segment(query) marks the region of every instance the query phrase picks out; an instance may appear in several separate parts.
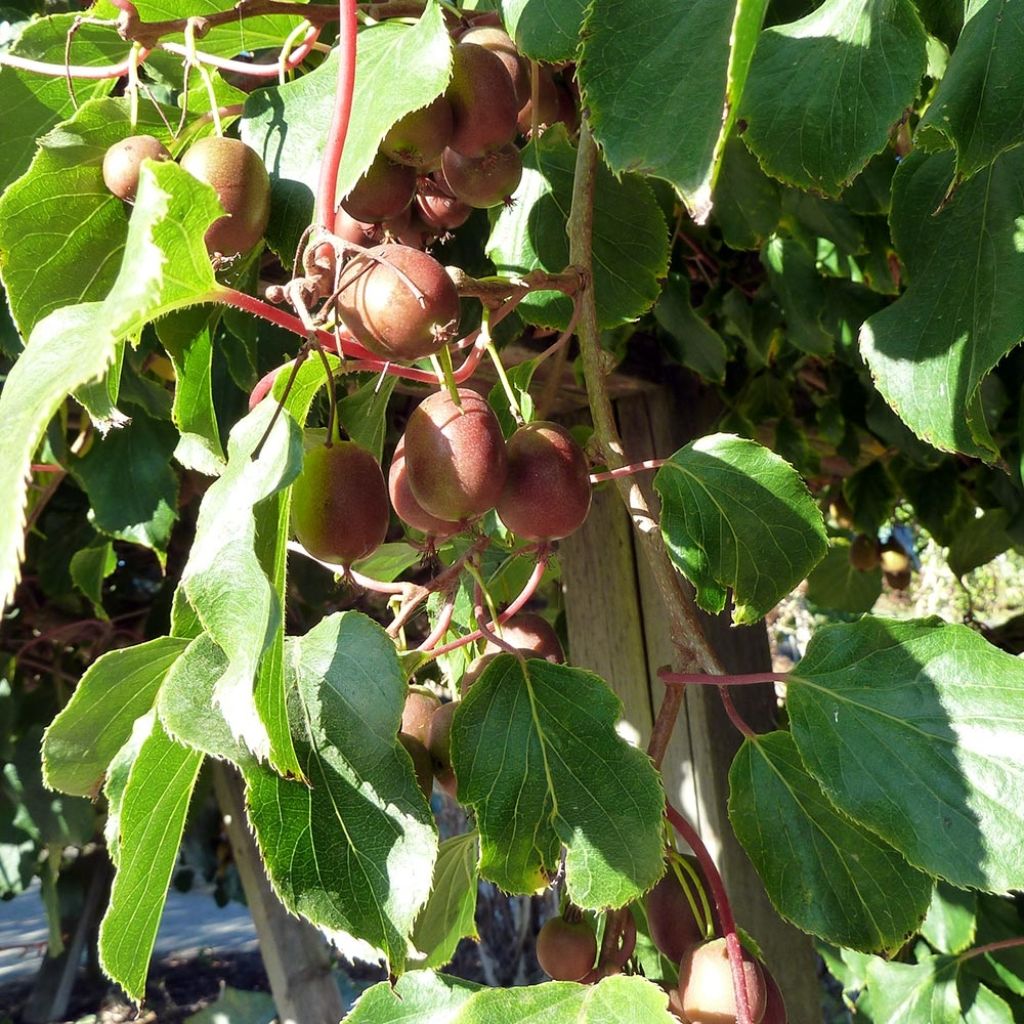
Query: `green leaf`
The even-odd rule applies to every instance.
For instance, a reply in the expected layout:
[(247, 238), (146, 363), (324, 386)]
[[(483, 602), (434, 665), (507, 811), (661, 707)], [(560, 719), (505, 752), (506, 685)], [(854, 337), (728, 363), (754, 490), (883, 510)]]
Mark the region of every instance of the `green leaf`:
[(104, 620), (109, 619), (102, 603), (102, 591), (103, 583), (117, 567), (117, 559), (111, 541), (99, 541), (77, 551), (70, 561), (69, 570), (73, 583), (90, 601), (97, 617)]
[(761, 259), (786, 318), (786, 339), (802, 351), (812, 355), (828, 356), (832, 354), (834, 341), (823, 325), (826, 303), (825, 282), (818, 272), (814, 256), (801, 242), (774, 234), (762, 248)]
[[(37, 139), (58, 123), (75, 112), (65, 79), (2, 66), (0, 70), (0, 94), (3, 98), (4, 116), (4, 144), (0, 151), (0, 192), (5, 189), (28, 168), (36, 149)], [(9, 52), (13, 55), (49, 63), (64, 64), (67, 35), (77, 16), (69, 12), (28, 22)], [(129, 47), (116, 33), (106, 28), (84, 24), (75, 34), (71, 55), (73, 64), (91, 66), (118, 62), (127, 56)], [(76, 95), (80, 103), (109, 93), (116, 79), (95, 81), (77, 81)]]
[(0, 605), (8, 599), (16, 582), (23, 539), (23, 519), (26, 497), (25, 477), (35, 449), (48, 424), (66, 396), (84, 384), (102, 376), (122, 339), (138, 334), (146, 323), (176, 308), (195, 303), (216, 285), (202, 238), (208, 225), (222, 212), (211, 188), (200, 183), (173, 163), (144, 166), (121, 271), (106, 300), (58, 309), (35, 327), (28, 346), (9, 373), (0, 397), (0, 420), (6, 427), (0, 443)]
[[(426, 105), (444, 91), (450, 78), (451, 44), (439, 4), (431, 1), (414, 26), (390, 20), (359, 32), (352, 114), (338, 176), (338, 197), (345, 196), (370, 165), (381, 141), (392, 125), (405, 115)], [(262, 155), (275, 186), (275, 197), (283, 188), (291, 212), (305, 227), (309, 222), (334, 104), (337, 80), (337, 56), (333, 53), (319, 68), (282, 87), (257, 90), (248, 100), (241, 124), (241, 137)], [(287, 231), (271, 237), (277, 250)], [(294, 256), (293, 250), (281, 253), (290, 263)]]
[(654, 316), (670, 339), (667, 348), (674, 359), (709, 380), (724, 384), (728, 351), (722, 338), (691, 306), (689, 280), (684, 274), (674, 272), (669, 274), (664, 290), (654, 309)]
[(136, 1004), (141, 1002), (145, 989), (145, 979), (171, 875), (176, 860), (189, 801), (203, 757), (171, 740), (153, 715), (151, 730), (139, 749), (130, 770), (119, 810), (119, 856), (109, 904), (100, 927), (99, 950), (103, 970), (123, 987)]
[(104, 653), (86, 671), (67, 704), (48, 727), (42, 745), (43, 768), (47, 786), (64, 792), (84, 796), (95, 796), (107, 767), (120, 748), (129, 740), (135, 720), (150, 711), (166, 674), (187, 645), (185, 640), (163, 636), (136, 646)]
[(912, 864), (957, 886), (997, 891), (1024, 886), (1024, 809), (1012, 795), (1024, 792), (1024, 662), (995, 648), (973, 630), (932, 619), (901, 622), (865, 617), (856, 623), (825, 626), (814, 635), (803, 658), (789, 677), (787, 706), (794, 738), (807, 767), (839, 809), (895, 846)]
[(659, 838), (664, 796), (648, 757), (619, 738), (614, 727), (622, 704), (602, 680), (591, 673), (535, 659), (526, 660), (503, 655), (496, 658), (459, 704), (452, 725), (452, 763), (458, 782), (459, 801), (474, 806), (481, 838), (481, 874), (509, 892), (532, 893), (545, 887), (558, 870), (561, 847), (566, 846), (565, 868), (567, 893), (578, 906), (595, 909), (622, 906), (648, 890), (662, 873), (662, 851)]
[(407, 956), (407, 940), (419, 910), (428, 897), (436, 847), (433, 819), (414, 778), (410, 759), (396, 739), (407, 689), (393, 642), (379, 625), (356, 611), (327, 617), (305, 636), (289, 641), (285, 665), (294, 675), (290, 697), (295, 746), (306, 783), (286, 780), (260, 765), (246, 768), (249, 813), (272, 883), (287, 907), (325, 928), (348, 932), (384, 951), (394, 972), (401, 972)]
[(552, 982), (526, 987), (477, 989), (460, 980), (427, 972), (413, 972), (401, 978), (395, 986), (382, 982), (365, 992), (348, 1020), (348, 1024), (503, 1024), (507, 1022), (532, 1021), (554, 1024), (672, 1024), (677, 1020), (667, 1010), (667, 995), (661, 988), (643, 978), (620, 976), (606, 978), (594, 985)]
[(969, 948), (975, 939), (977, 924), (977, 894), (956, 888), (940, 881), (936, 884), (926, 918), (921, 927), (921, 933), (933, 947), (944, 953), (958, 954)]
[(854, 524), (863, 532), (870, 535), (876, 535), (881, 526), (892, 514), (896, 499), (896, 493), (883, 461), (876, 459), (844, 480), (841, 491), (852, 509)]
[(387, 425), (386, 416), (388, 404), (398, 379), (394, 376), (387, 376), (382, 380), (376, 375), (339, 401), (337, 408), (342, 427), (349, 438), (372, 452), (379, 462), (382, 458)]
[(781, 217), (780, 186), (763, 173), (756, 159), (739, 139), (733, 137), (726, 143), (721, 172), (714, 191), (714, 221), (720, 226), (725, 243), (732, 248), (758, 250), (776, 228)]
[(654, 484), (662, 500), (661, 531), (674, 564), (696, 587), (698, 605), (714, 614), (724, 610), (728, 586), (734, 589), (733, 623), (742, 624), (758, 621), (812, 570), (827, 552), (827, 542), (821, 513), (803, 482), (789, 464), (756, 442), (720, 433), (705, 437), (677, 451), (657, 473)]
[(799, 21), (766, 29), (758, 41), (739, 115), (746, 123), (744, 140), (770, 175), (803, 189), (837, 196), (887, 143), (890, 129), (912, 105), (926, 67), (926, 34), (911, 0), (829, 0)]
[(353, 564), (357, 571), (372, 578), (386, 582), (394, 582), (402, 573), (423, 560), (423, 551), (403, 542), (384, 543), (370, 556)]
[(178, 478), (171, 465), (171, 458), (177, 442), (177, 433), (171, 425), (135, 410), (130, 423), (123, 427), (111, 430), (102, 438), (95, 441), (83, 457), (71, 459), (70, 470), (89, 498), (93, 526), (108, 536), (141, 544), (156, 551), (162, 562), (177, 514)]
[(102, 159), (109, 145), (139, 131), (149, 132), (169, 144), (167, 131), (151, 103), (143, 104), (138, 128), (132, 128), (125, 100), (96, 98), (83, 105), (72, 118), (46, 135), (28, 171), (0, 199), (0, 270), (15, 322), (24, 338), (48, 313), (74, 303), (103, 299), (116, 280), (129, 231), (125, 204), (109, 192), (102, 179)]
[(182, 587), (210, 637), (228, 655), (226, 670), (216, 685), (214, 697), (234, 733), (259, 758), (270, 757), (273, 764), (287, 771), (295, 760), (288, 733), (278, 728), (272, 736), (258, 711), (253, 691), (260, 660), (280, 632), (282, 611), (279, 596), (257, 554), (256, 505), (289, 485), (302, 469), (302, 434), (291, 415), (279, 415), (256, 460), (252, 456), (273, 418), (276, 405), (265, 401), (235, 426), (229, 440), (228, 463), (221, 477), (207, 490), (200, 508), (194, 541), (182, 577)]
[(962, 1018), (956, 983), (956, 961), (946, 957), (928, 957), (916, 965), (886, 962), (875, 957), (868, 964), (868, 983), (875, 1018), (890, 1024), (961, 1024)]
[(461, 939), (478, 937), (475, 919), (478, 880), (479, 836), (475, 831), (443, 840), (438, 849), (430, 895), (416, 920), (412, 936), (413, 946), (423, 955), (410, 958), (410, 962), (422, 968), (440, 968), (450, 962)]
[(911, 867), (896, 850), (862, 826), (840, 814), (805, 768), (789, 732), (775, 732), (745, 740), (730, 769), (729, 815), (734, 831), (761, 877), (777, 912), (793, 924), (834, 944), (866, 951), (895, 951), (917, 929), (928, 907), (932, 885), (931, 877)]
[(229, 985), (223, 987), (217, 998), (206, 1007), (184, 1019), (183, 1024), (272, 1024), (277, 1018), (276, 1006), (272, 997), (267, 992), (240, 990)]
[(927, 149), (954, 147), (956, 154), (956, 177), (960, 182), (991, 164), (1000, 154), (1024, 142), (1024, 81), (1020, 74), (1020, 55), (1024, 40), (1024, 6), (1017, 0), (972, 0), (965, 6), (967, 19), (937, 90), (918, 126), (915, 140)]
[(596, 0), (590, 5), (578, 75), (594, 133), (613, 172), (635, 171), (669, 180), (676, 188), (696, 220), (703, 224), (711, 208), (711, 199), (726, 142), (739, 105), (767, 0), (721, 0), (712, 4), (696, 0), (647, 0), (640, 19), (634, 4), (620, 0)]
[[(636, 175), (627, 175), (618, 181), (604, 164), (597, 165), (593, 235), (594, 289), (599, 325), (605, 329), (632, 321), (652, 307), (660, 292), (659, 280), (668, 271), (668, 226), (649, 185)], [(568, 264), (567, 214), (570, 209), (576, 156), (563, 125), (557, 125), (523, 150), (524, 174), (512, 202), (499, 213), (486, 248), (499, 274), (516, 276), (538, 269), (560, 273)], [(517, 313), (528, 323), (565, 329), (572, 312), (571, 300), (557, 292), (531, 292), (517, 307)]]
[(993, 459), (998, 454), (983, 416), (979, 394), (980, 383), (1005, 354), (1018, 344), (1024, 331), (1024, 252), (1020, 226), (1024, 211), (1024, 147), (1005, 154), (958, 188), (948, 203), (942, 206), (954, 171), (952, 153), (929, 156), (917, 150), (902, 163), (895, 176), (891, 224), (894, 241), (909, 277), (909, 287), (896, 302), (867, 320), (861, 331), (861, 350), (880, 392), (912, 431), (937, 448)]
[(969, 995), (961, 991), (961, 1004), (964, 1024), (1014, 1024), (1014, 1013), (1008, 1003), (983, 985), (973, 983), (968, 990)]
[(880, 567), (866, 572), (856, 569), (850, 562), (850, 542), (844, 538), (832, 538), (827, 555), (807, 577), (806, 601), (821, 608), (849, 613), (863, 613), (871, 610), (881, 593), (882, 583), (882, 573)]
[(520, 51), (534, 60), (550, 63), (559, 63), (574, 60), (587, 4), (586, 0), (500, 0), (505, 25)]
[(1011, 518), (1008, 510), (1003, 507), (986, 511), (983, 515), (970, 518), (960, 526), (950, 543), (947, 558), (950, 569), (958, 578), (989, 562), (1012, 546), (1012, 540), (1007, 531)]

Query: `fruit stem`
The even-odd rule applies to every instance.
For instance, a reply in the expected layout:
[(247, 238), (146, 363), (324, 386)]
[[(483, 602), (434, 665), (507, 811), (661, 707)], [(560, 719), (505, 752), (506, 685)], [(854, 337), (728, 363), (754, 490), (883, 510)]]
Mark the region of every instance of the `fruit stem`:
[[(481, 570), (471, 562), (467, 562), (465, 568), (467, 572), (474, 580), (474, 613), (478, 625), (485, 639), (495, 641), (499, 647), (511, 653), (516, 650), (501, 639), (501, 631), (497, 609), (492, 596), (483, 579)], [(493, 634), (488, 626), (484, 624), (484, 604), (485, 602), (490, 621), (496, 627), (497, 635)]]
[[(349, 567), (345, 574), (351, 581), (361, 588), (377, 593), (388, 595), (397, 595), (404, 598), (410, 595), (411, 589), (417, 585), (404, 582), (391, 582), (381, 581), (365, 575)], [(290, 549), (300, 551), (304, 554), (309, 554), (299, 545), (288, 544)], [(329, 568), (331, 563), (321, 563)]]
[(957, 962), (961, 963), (969, 959), (1003, 950), (1024, 946), (1024, 937), (1014, 937), (1012, 938), (995, 941), (966, 951), (958, 956)]
[(728, 687), (723, 685), (717, 688), (724, 708), (731, 722), (738, 731), (748, 739), (756, 739), (757, 734), (743, 718), (734, 703)]
[(761, 672), (745, 674), (734, 674), (675, 673), (661, 668), (657, 674), (666, 685), (671, 686), (698, 685), (715, 685), (720, 686), (753, 685), (770, 682), (786, 682), (789, 677), (788, 673)]
[(454, 596), (449, 596), (438, 615), (437, 621), (432, 631), (417, 648), (417, 652), (426, 652), (432, 650), (441, 640), (450, 627), (454, 611)]
[(606, 481), (624, 478), (646, 470), (657, 470), (666, 463), (668, 459), (652, 459), (617, 468), (618, 469), (597, 473), (590, 475), (590, 483), (596, 484)]
[[(461, 409), (461, 399), (458, 392), (458, 387), (455, 377), (450, 351), (447, 346), (443, 346), (439, 353), (430, 355), (430, 360), (435, 372), (438, 385), (443, 389), (447, 389), (450, 397), (456, 408)], [(477, 347), (481, 347), (478, 340)]]
[[(30, 59), (10, 54), (0, 54), (0, 67), (6, 66), (18, 70), (53, 77), (67, 77), (88, 80), (101, 80), (124, 77), (129, 74), (132, 59), (130, 55), (123, 61), (117, 64), (92, 66), (84, 66), (65, 64), (54, 64)], [(141, 64), (151, 51), (143, 49), (136, 59)]]
[(355, 0), (339, 0), (339, 23), (337, 49), (338, 57), (338, 74), (334, 108), (327, 141), (321, 164), (316, 203), (316, 221), (319, 226), (329, 231), (333, 225), (339, 169), (352, 110), (356, 59), (357, 7)]
[(489, 321), (490, 310), (484, 306), (480, 337), (482, 344), (493, 364), (509, 404), (509, 410), (517, 426), (523, 426), (524, 419), (517, 397), (509, 379), (496, 347), (490, 334)]
[(725, 936), (733, 982), (738, 1024), (753, 1024), (742, 960), (742, 949), (737, 935), (734, 915), (720, 874), (705, 845), (696, 830), (671, 804), (666, 803), (666, 815), (678, 833), (694, 852), (711, 889)]
[[(605, 364), (593, 287), (593, 232), (595, 180), (599, 157), (586, 114), (581, 122), (568, 227), (570, 263), (582, 274), (586, 285), (576, 297), (579, 308), (577, 334), (595, 435), (609, 470), (615, 470), (627, 464), (605, 376)], [(635, 534), (657, 584), (669, 618), (671, 639), (681, 667), (710, 671), (722, 671), (722, 665), (705, 636), (693, 602), (669, 558), (658, 525), (638, 484), (628, 478), (614, 481), (634, 525)], [(684, 699), (682, 689), (670, 687), (666, 691), (646, 749), (656, 767), (661, 766)]]
[[(712, 934), (713, 921), (706, 894), (696, 871), (688, 861), (672, 850), (669, 855), (670, 864), (678, 882), (686, 898), (693, 916), (700, 926), (706, 938), (710, 938)], [(691, 885), (696, 888), (699, 898), (700, 907), (694, 896)]]

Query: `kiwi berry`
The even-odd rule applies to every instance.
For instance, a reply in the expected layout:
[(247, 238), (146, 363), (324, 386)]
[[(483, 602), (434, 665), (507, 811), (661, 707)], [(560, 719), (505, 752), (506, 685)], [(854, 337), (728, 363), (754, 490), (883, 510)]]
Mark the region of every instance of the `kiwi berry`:
[(453, 113), (453, 130), (449, 147), (466, 156), (479, 157), (511, 143), (516, 136), (516, 123), (519, 107), (514, 86), (503, 62), (496, 54), (480, 45), (459, 42), (454, 48), (452, 77), (446, 95)]
[(897, 576), (905, 572), (909, 572), (911, 568), (910, 558), (905, 548), (895, 538), (890, 538), (881, 546), (880, 555), (880, 561), (882, 568), (885, 573)]
[(788, 1015), (782, 995), (777, 983), (767, 969), (762, 968), (766, 991), (766, 999), (765, 1012), (761, 1024), (788, 1024)]
[(409, 754), (411, 759), (418, 784), (425, 797), (429, 800), (433, 787), (433, 766), (431, 756), (422, 742), (414, 737), (401, 731), (398, 735), (399, 741)]
[(532, 540), (555, 540), (568, 536), (582, 525), (590, 509), (592, 488), (589, 477), (589, 466), (583, 451), (566, 429), (553, 422), (537, 421), (518, 428), (507, 442), (508, 470), (505, 486), (495, 508), (504, 525), (519, 537)]
[(597, 954), (596, 936), (587, 920), (568, 921), (562, 915), (548, 919), (539, 931), (536, 942), (536, 954), (538, 962), (544, 971), (555, 981), (578, 981), (592, 970)]
[(508, 202), (521, 181), (523, 168), (521, 155), (516, 147), (510, 144), (481, 157), (467, 157), (450, 148), (445, 151), (442, 157), (441, 169), (445, 184), (455, 197), (471, 207), (480, 208), (490, 208)]
[(491, 51), (502, 61), (512, 82), (517, 103), (520, 108), (529, 100), (531, 92), (530, 76), (527, 65), (519, 53), (512, 38), (498, 26), (476, 24), (460, 36), (460, 42), (475, 44)]
[(829, 513), (838, 526), (843, 529), (853, 529), (854, 525), (853, 518), (853, 510), (838, 484), (833, 490), (829, 502)]
[(405, 433), (405, 458), (410, 487), (418, 503), (430, 514), (445, 521), (460, 522), (474, 518), (493, 508), (502, 491), (507, 471), (507, 459), (505, 443), (499, 422), (485, 399), (477, 392), (461, 387), (458, 391), (461, 407), (456, 405), (447, 391), (436, 392), (420, 403), (410, 416)]
[(439, 96), (430, 104), (403, 117), (388, 131), (380, 145), (380, 153), (396, 163), (408, 165), (419, 170), (425, 170), (435, 166), (452, 137), (453, 129), (453, 117), (451, 105), (444, 96)]
[(370, 452), (353, 442), (342, 441), (315, 447), (305, 453), (302, 470), (292, 487), (292, 527), (299, 542), (313, 556), (324, 561), (345, 566), (366, 557), (379, 547), (386, 535), (390, 516), (386, 486), (380, 466)]
[(270, 180), (263, 162), (257, 153), (243, 142), (229, 137), (209, 136), (195, 141), (181, 158), (180, 166), (195, 177), (213, 187), (226, 214), (211, 225), (205, 237), (208, 252), (226, 255), (248, 252), (264, 235), (270, 216)]
[(676, 963), (680, 962), (687, 950), (702, 940), (705, 936), (671, 865), (665, 875), (644, 897), (644, 903), (650, 936), (656, 947), (668, 958)]
[[(725, 939), (719, 938), (692, 946), (684, 954), (680, 961), (678, 988), (681, 1000), (684, 1019), (705, 1024), (735, 1024), (737, 1013), (732, 975)], [(760, 965), (744, 952), (743, 957), (743, 971), (753, 1024), (760, 1024), (765, 1013), (766, 1003), (766, 986)]]
[[(565, 659), (562, 647), (554, 628), (541, 616), (535, 613), (523, 612), (512, 617), (501, 626), (501, 639), (516, 649), (525, 652), (528, 656), (545, 660), (557, 664), (563, 663)], [(484, 650), (484, 655), (501, 653), (498, 646), (489, 641)]]
[(133, 202), (136, 194), (142, 161), (149, 158), (158, 161), (166, 161), (172, 159), (169, 151), (159, 140), (147, 133), (128, 137), (111, 145), (105, 153), (102, 165), (102, 173), (104, 182), (109, 191), (124, 201)]
[(452, 722), (457, 705), (451, 702), (442, 705), (436, 709), (430, 720), (426, 746), (431, 758), (435, 776), (442, 787), (450, 795), (455, 796), (455, 778), (451, 763), (451, 738)]
[(879, 552), (879, 546), (877, 540), (865, 534), (858, 534), (850, 545), (849, 554), (850, 564), (859, 571), (866, 572), (873, 570), (878, 567), (880, 559)]
[(460, 531), (460, 524), (453, 522), (449, 522), (436, 518), (424, 510), (415, 497), (409, 484), (405, 460), (405, 440), (404, 435), (397, 444), (390, 467), (388, 477), (388, 486), (392, 507), (400, 519), (409, 526), (436, 539), (444, 539)]
[(416, 173), (415, 168), (393, 162), (379, 152), (371, 165), (341, 202), (341, 206), (356, 222), (377, 223), (397, 216), (410, 205), (415, 191)]
[(903, 591), (908, 589), (912, 579), (912, 572), (910, 568), (897, 572), (885, 572), (884, 577), (887, 584), (893, 589), (899, 591)]
[(430, 721), (434, 713), (441, 705), (440, 699), (431, 691), (420, 687), (411, 687), (405, 701), (401, 723), (400, 731), (420, 741), (423, 745), (427, 747)]
[(343, 207), (339, 206), (335, 213), (333, 233), (348, 242), (365, 248), (380, 244), (383, 240), (384, 231), (381, 224), (359, 221), (352, 217)]
[(462, 676), (459, 684), (460, 693), (464, 696), (480, 677), (497, 655), (496, 653), (486, 653), (479, 656), (469, 663)]
[[(553, 75), (549, 69), (542, 67), (538, 69), (538, 106), (537, 125), (542, 126), (549, 126), (560, 120), (561, 108), (559, 101), (559, 93)], [(520, 132), (528, 135), (532, 129), (533, 115), (532, 92), (526, 98), (517, 115), (517, 125)]]
[(466, 222), (473, 210), (471, 206), (456, 198), (437, 190), (428, 192), (420, 191), (417, 196), (415, 204), (424, 223), (438, 234), (454, 230)]
[(441, 264), (428, 254), (408, 246), (385, 244), (354, 256), (346, 265), (339, 278), (338, 311), (345, 324), (360, 343), (376, 355), (390, 360), (411, 361), (435, 353), (457, 334), (459, 318), (459, 297), (454, 285)]

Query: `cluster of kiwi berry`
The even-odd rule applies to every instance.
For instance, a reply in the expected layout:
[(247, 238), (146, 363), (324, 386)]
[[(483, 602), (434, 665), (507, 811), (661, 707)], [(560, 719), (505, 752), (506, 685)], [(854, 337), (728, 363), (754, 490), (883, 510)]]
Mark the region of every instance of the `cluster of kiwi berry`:
[[(905, 547), (894, 536), (883, 542), (876, 537), (863, 533), (857, 533), (852, 540), (849, 551), (849, 561), (853, 568), (860, 572), (871, 572), (881, 566), (886, 582), (892, 589), (900, 591), (908, 589), (912, 576), (912, 561)], [(853, 512), (841, 489), (837, 488), (829, 498), (829, 513), (838, 526), (851, 531), (855, 529)]]

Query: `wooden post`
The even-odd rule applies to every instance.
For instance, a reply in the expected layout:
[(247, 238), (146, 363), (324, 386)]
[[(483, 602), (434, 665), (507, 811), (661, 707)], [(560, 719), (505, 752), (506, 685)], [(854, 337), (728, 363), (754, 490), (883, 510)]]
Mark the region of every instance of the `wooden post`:
[(279, 1024), (338, 1024), (346, 1011), (331, 969), (331, 959), (326, 939), (310, 923), (290, 913), (273, 892), (254, 839), (250, 832), (244, 804), (244, 785), (236, 770), (224, 763), (214, 762), (212, 768), (214, 787), (240, 878), (257, 933), (262, 957), (278, 1013)]

